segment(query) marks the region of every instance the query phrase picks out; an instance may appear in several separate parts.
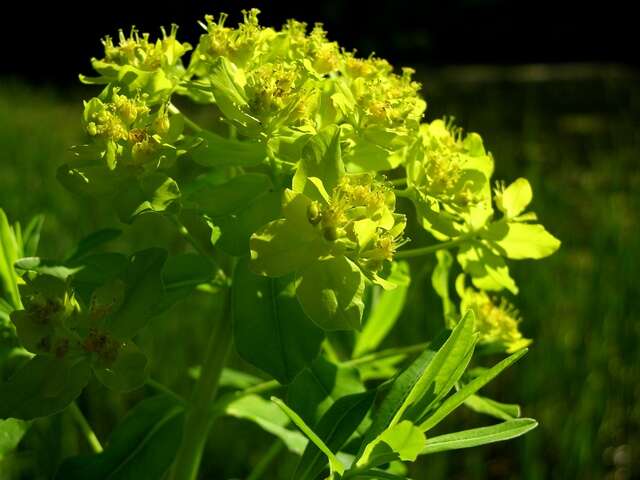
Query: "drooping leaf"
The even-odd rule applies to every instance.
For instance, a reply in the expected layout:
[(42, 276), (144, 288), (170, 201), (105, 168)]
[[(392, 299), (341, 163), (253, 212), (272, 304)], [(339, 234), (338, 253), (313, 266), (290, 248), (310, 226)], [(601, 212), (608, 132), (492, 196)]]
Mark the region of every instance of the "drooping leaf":
[(357, 337), (352, 356), (356, 358), (370, 351), (375, 350), (395, 324), (401, 313), (405, 303), (410, 280), (408, 263), (403, 262), (393, 264), (391, 276), (387, 279), (398, 286), (395, 289), (383, 291), (375, 303), (362, 331)]
[[(375, 390), (344, 396), (338, 399), (323, 416), (315, 427), (315, 431), (331, 451), (338, 452), (356, 430), (370, 409), (375, 398)], [(294, 477), (299, 480), (312, 480), (318, 477), (327, 464), (327, 460), (320, 449), (314, 443), (309, 443), (296, 469)]]
[(514, 294), (518, 294), (518, 288), (515, 282), (511, 277), (507, 266), (503, 258), (495, 254), (486, 246), (477, 242), (473, 242), (461, 247), (456, 258), (464, 271), (470, 275), (473, 283), (477, 288), (485, 290), (501, 290), (505, 288)]
[(247, 395), (233, 402), (227, 406), (225, 412), (226, 414), (237, 418), (249, 420), (255, 423), (263, 429), (282, 440), (289, 450), (298, 455), (302, 455), (308, 443), (307, 439), (297, 431), (286, 428), (290, 421), (289, 417), (275, 404), (257, 395)]
[(358, 377), (358, 373), (355, 369), (334, 364), (326, 360), (323, 356), (319, 356), (312, 364), (298, 375), (288, 387), (287, 402), (308, 424), (315, 425), (318, 421), (338, 399), (348, 395), (364, 392), (364, 386)]
[(330, 469), (332, 476), (335, 472), (341, 476), (344, 472), (344, 466), (340, 461), (324, 442), (318, 436), (298, 415), (281, 400), (275, 397), (271, 397), (271, 399), (291, 420), (305, 435), (328, 459)]
[(88, 362), (83, 359), (74, 361), (58, 359), (53, 357), (37, 355), (26, 362), (7, 381), (0, 384), (0, 418), (5, 419), (10, 417), (27, 420), (39, 417), (52, 415), (61, 411), (78, 397), (89, 380), (91, 370)]
[(298, 373), (311, 364), (318, 354), (324, 334), (305, 314), (295, 296), (295, 286), (292, 276), (277, 278), (271, 278), (256, 275), (248, 269), (248, 259), (244, 259), (237, 265), (234, 276), (233, 300), (234, 336), (237, 350), (244, 359), (270, 374), (280, 382), (285, 384), (291, 382)]
[(364, 277), (360, 270), (355, 264), (345, 257), (329, 257), (312, 263), (299, 272), (300, 281), (297, 290), (297, 296), (305, 312), (317, 325), (326, 330), (340, 330), (359, 329), (364, 307), (363, 298), (365, 282)]
[(64, 280), (81, 270), (84, 266), (71, 267), (59, 262), (38, 257), (26, 257), (16, 260), (14, 267), (20, 270), (34, 272), (45, 275), (49, 275)]
[(66, 460), (59, 469), (56, 475), (56, 480), (126, 480), (138, 478), (153, 480), (159, 480), (163, 478), (174, 459), (181, 441), (184, 418), (184, 407), (171, 396), (163, 395), (143, 400), (131, 410), (114, 430), (104, 451), (99, 454), (74, 457)]
[(473, 447), (506, 440), (518, 437), (537, 427), (538, 423), (536, 420), (528, 418), (517, 419), (509, 420), (493, 426), (476, 428), (439, 436), (428, 438), (421, 453), (424, 454), (429, 454), (443, 451)]
[(498, 363), (474, 379), (444, 401), (433, 414), (427, 416), (425, 420), (420, 423), (420, 427), (423, 431), (427, 431), (435, 426), (472, 395), (481, 388), (492, 380), (504, 370), (521, 358), (527, 351), (527, 349), (522, 349)]

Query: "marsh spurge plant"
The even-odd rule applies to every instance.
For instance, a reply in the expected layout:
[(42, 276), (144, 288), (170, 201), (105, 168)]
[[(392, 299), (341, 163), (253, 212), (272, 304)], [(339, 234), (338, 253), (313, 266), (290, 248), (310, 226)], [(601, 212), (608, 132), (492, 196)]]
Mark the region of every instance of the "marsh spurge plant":
[[(97, 76), (80, 78), (85, 83), (104, 86), (97, 97), (85, 101), (82, 122), (87, 142), (74, 148), (74, 160), (59, 169), (59, 180), (72, 192), (111, 206), (125, 225), (144, 215), (160, 215), (171, 221), (191, 252), (169, 256), (162, 247), (124, 254), (103, 249), (119, 232), (105, 229), (82, 240), (75, 251), (59, 262), (34, 256), (41, 222), (38, 218), (23, 231), (2, 216), (2, 327), (15, 339), (0, 396), (0, 416), (11, 423), (17, 441), (31, 419), (71, 409), (96, 454), (68, 459), (59, 469), (59, 479), (154, 478), (195, 479), (206, 440), (218, 416), (229, 415), (253, 421), (279, 438), (283, 446), (301, 456), (293, 479), (408, 478), (406, 464), (423, 455), (511, 439), (537, 426), (535, 420), (520, 417), (520, 407), (484, 397), (476, 392), (525, 354), (529, 340), (519, 332), (519, 313), (502, 292), (519, 293), (508, 267), (508, 260), (539, 259), (552, 254), (560, 244), (527, 209), (533, 195), (527, 179), (493, 182), (494, 161), (478, 133), (465, 133), (448, 119), (425, 120), (426, 105), (408, 67), (398, 73), (386, 60), (373, 56), (362, 58), (329, 40), (323, 28), (291, 20), (279, 30), (258, 24), (258, 10), (250, 10), (236, 29), (227, 25), (227, 15), (205, 17), (204, 32), (195, 48), (178, 40), (176, 26), (157, 39), (133, 30), (104, 40), (104, 57), (91, 60)], [(103, 450), (74, 402), (93, 375), (108, 388), (126, 392), (147, 383), (147, 359), (135, 338), (151, 319), (195, 291), (222, 299), (222, 315), (211, 319), (211, 338), (191, 397), (187, 401), (167, 393), (141, 401), (114, 431)], [(443, 333), (418, 344), (380, 350), (380, 346), (402, 313), (410, 283), (410, 266), (436, 254), (432, 285), (442, 300)], [(450, 433), (433, 429), (462, 405), (495, 419), (489, 426)], [(231, 343), (242, 358), (265, 374), (263, 380), (224, 367)], [(413, 245), (404, 232), (408, 219), (426, 230), (435, 240), (428, 246)], [(278, 451), (265, 448), (265, 455), (271, 459)]]

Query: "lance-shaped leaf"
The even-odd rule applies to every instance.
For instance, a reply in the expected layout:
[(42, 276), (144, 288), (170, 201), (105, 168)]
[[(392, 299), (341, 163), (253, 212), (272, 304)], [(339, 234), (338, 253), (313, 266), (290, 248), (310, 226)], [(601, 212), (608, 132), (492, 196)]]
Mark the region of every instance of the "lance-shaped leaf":
[(323, 454), (327, 457), (329, 464), (331, 474), (336, 473), (341, 476), (344, 472), (344, 466), (336, 456), (314, 431), (291, 409), (281, 400), (275, 397), (271, 397), (271, 399), (291, 420)]
[(25, 420), (52, 415), (61, 411), (79, 396), (89, 380), (91, 371), (89, 364), (85, 359), (73, 361), (38, 355), (30, 359), (19, 368), (8, 381), (0, 384), (0, 418), (7, 418), (11, 417)]
[(474, 379), (448, 398), (437, 408), (433, 414), (427, 416), (425, 420), (420, 423), (420, 427), (423, 431), (427, 431), (435, 426), (472, 395), (481, 388), (492, 380), (504, 370), (521, 358), (527, 351), (527, 349), (522, 349), (503, 360)]
[(326, 330), (340, 330), (359, 329), (364, 307), (363, 298), (365, 283), (364, 276), (358, 267), (351, 261), (345, 257), (328, 257), (312, 263), (299, 272), (300, 281), (297, 290), (297, 296), (305, 312), (317, 325)]
[(391, 274), (387, 280), (396, 285), (396, 289), (382, 291), (376, 301), (361, 333), (358, 335), (352, 356), (356, 358), (368, 352), (375, 350), (395, 324), (399, 317), (403, 309), (405, 302), (410, 281), (409, 270), (409, 265), (405, 262), (393, 263)]
[[(315, 427), (315, 431), (331, 451), (339, 451), (355, 431), (364, 419), (371, 407), (375, 398), (375, 389), (371, 391), (345, 396), (338, 399), (323, 416)], [(327, 460), (320, 449), (315, 444), (309, 443), (296, 469), (294, 478), (298, 480), (315, 480), (327, 464)]]
[(364, 392), (365, 388), (360, 379), (356, 369), (335, 364), (328, 361), (323, 356), (319, 356), (312, 365), (302, 371), (288, 387), (287, 402), (303, 419), (307, 424), (316, 425), (318, 421), (339, 398), (349, 395)]
[(289, 417), (275, 404), (257, 395), (248, 395), (232, 402), (226, 408), (225, 413), (236, 418), (248, 420), (253, 422), (261, 428), (282, 440), (288, 449), (292, 452), (298, 455), (302, 455), (308, 444), (307, 439), (298, 431), (287, 428), (290, 423)]
[(365, 440), (361, 448), (361, 454), (365, 445), (372, 442), (389, 427), (398, 423), (407, 411), (406, 418), (416, 420), (433, 401), (453, 386), (452, 380), (462, 373), (460, 366), (466, 366), (476, 339), (473, 333), (473, 314), (468, 314), (464, 316), (438, 350), (434, 351), (440, 341), (436, 341), (430, 348), (425, 350), (414, 362), (395, 379), (388, 393), (374, 417), (374, 421), (366, 435)]
[(104, 451), (98, 454), (74, 457), (67, 460), (60, 467), (56, 475), (56, 480), (82, 480), (86, 479), (99, 480), (122, 480), (140, 478), (159, 480), (163, 478), (174, 459), (181, 441), (184, 418), (184, 407), (172, 397), (163, 395), (143, 400), (131, 410), (114, 430)]
[(421, 454), (429, 454), (443, 451), (473, 447), (512, 439), (522, 435), (535, 428), (538, 424), (537, 420), (526, 418), (509, 420), (493, 426), (477, 428), (434, 437), (427, 439)]
[(17, 285), (17, 275), (14, 269), (14, 264), (20, 255), (19, 246), (12, 228), (4, 211), (0, 208), (0, 296), (5, 296), (16, 309), (21, 307), (20, 297)]
[(465, 406), (478, 413), (488, 415), (501, 420), (509, 420), (520, 417), (521, 413), (520, 405), (515, 404), (509, 404), (495, 401), (489, 398), (477, 395), (471, 395), (464, 402)]
[(425, 437), (421, 430), (409, 421), (405, 420), (399, 423), (389, 427), (373, 441), (366, 446), (362, 455), (357, 462), (358, 467), (366, 466), (372, 468), (395, 460), (414, 461), (424, 448), (425, 442)]
[(288, 383), (317, 357), (324, 334), (305, 314), (295, 296), (295, 286), (292, 277), (271, 278), (256, 275), (248, 269), (248, 259), (243, 259), (235, 269), (233, 296), (234, 338), (236, 347), (241, 356), (250, 363), (270, 374), (281, 383)]
[(445, 323), (448, 327), (452, 327), (455, 323), (458, 316), (454, 302), (451, 299), (449, 292), (449, 274), (453, 259), (450, 253), (445, 250), (436, 252), (438, 263), (433, 271), (431, 279), (432, 285), (435, 291), (441, 299), (443, 304), (443, 312)]
[(136, 253), (132, 256), (122, 279), (125, 285), (124, 299), (120, 308), (106, 319), (106, 324), (109, 330), (116, 336), (120, 338), (130, 338), (142, 328), (143, 328), (154, 313), (157, 305), (162, 299), (163, 294), (162, 271), (167, 255), (165, 250), (158, 248), (151, 248)]

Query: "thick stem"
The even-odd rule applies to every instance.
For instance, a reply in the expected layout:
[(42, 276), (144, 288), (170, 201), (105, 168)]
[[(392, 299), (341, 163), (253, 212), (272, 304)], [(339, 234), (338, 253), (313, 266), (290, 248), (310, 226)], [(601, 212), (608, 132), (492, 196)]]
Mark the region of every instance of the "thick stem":
[(217, 392), (219, 381), (231, 343), (232, 338), (230, 288), (225, 303), (222, 317), (213, 329), (207, 349), (206, 356), (199, 378), (194, 388), (189, 408), (187, 412), (181, 445), (176, 458), (173, 470), (173, 480), (193, 480), (197, 478), (198, 469), (211, 425), (216, 417), (215, 413), (211, 407)]

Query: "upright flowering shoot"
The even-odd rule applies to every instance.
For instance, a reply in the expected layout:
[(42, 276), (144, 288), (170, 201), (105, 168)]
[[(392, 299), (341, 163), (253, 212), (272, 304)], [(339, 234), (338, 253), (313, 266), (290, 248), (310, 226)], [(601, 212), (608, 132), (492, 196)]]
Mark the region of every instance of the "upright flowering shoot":
[[(257, 273), (276, 277), (295, 272), (298, 279), (297, 295), (306, 313), (319, 325), (328, 330), (337, 329), (359, 328), (363, 309), (362, 297), (366, 279), (387, 288), (394, 288), (392, 284), (379, 276), (384, 267), (389, 265), (397, 248), (401, 243), (406, 220), (404, 215), (395, 213), (395, 195), (390, 187), (370, 173), (346, 174), (342, 165), (339, 136), (339, 130), (336, 130), (318, 164), (307, 157), (303, 158), (301, 167), (293, 181), (293, 189), (285, 189), (282, 209), (284, 218), (272, 221), (254, 234), (251, 240), (252, 269)], [(309, 176), (320, 167), (324, 169), (324, 180), (316, 176)]]
[[(376, 55), (361, 57), (332, 40), (322, 26), (290, 20), (279, 29), (260, 25), (257, 9), (250, 9), (234, 27), (226, 15), (206, 15), (196, 48), (178, 40), (175, 26), (158, 39), (134, 29), (103, 41), (104, 56), (91, 62), (99, 76), (81, 80), (104, 87), (83, 105), (82, 124), (86, 142), (73, 148), (73, 158), (57, 172), (66, 188), (110, 207), (126, 225), (147, 214), (154, 247), (125, 255), (101, 249), (120, 232), (109, 229), (90, 234), (62, 261), (34, 257), (39, 231), (37, 220), (23, 230), (11, 226), (0, 209), (0, 329), (12, 336), (25, 361), (0, 387), (0, 417), (27, 420), (59, 413), (78, 397), (93, 375), (111, 390), (128, 391), (147, 383), (147, 358), (135, 342), (149, 340), (174, 318), (170, 310), (162, 323), (151, 320), (174, 305), (180, 322), (203, 322), (196, 330), (214, 325), (192, 399), (185, 403), (158, 382), (148, 382), (164, 394), (143, 400), (113, 434), (104, 454), (69, 459), (59, 468), (56, 479), (77, 480), (97, 471), (104, 477), (137, 477), (143, 466), (152, 479), (195, 480), (214, 416), (225, 413), (264, 425), (264, 414), (279, 425), (269, 431), (301, 459), (291, 479), (406, 478), (406, 463), (420, 455), (511, 439), (537, 426), (535, 420), (519, 418), (519, 409), (474, 394), (525, 353), (530, 341), (520, 330), (520, 315), (502, 290), (518, 294), (506, 260), (539, 259), (554, 253), (560, 244), (527, 209), (534, 195), (527, 179), (493, 183), (494, 160), (477, 133), (465, 134), (449, 120), (424, 120), (426, 105), (411, 68), (397, 69)], [(437, 338), (417, 338), (414, 345), (380, 348), (398, 320), (409, 321), (416, 315), (402, 315), (408, 298), (422, 303), (425, 283), (409, 278), (417, 265), (421, 280), (433, 262), (397, 261), (437, 253), (431, 284), (443, 301), (444, 326)], [(462, 404), (503, 423), (434, 437), (430, 430)], [(142, 454), (130, 462), (103, 462), (130, 440), (129, 425), (138, 424), (150, 450), (167, 452), (147, 470)], [(216, 394), (232, 342), (239, 356), (273, 380), (258, 384), (252, 375), (230, 374), (222, 397)], [(428, 245), (409, 245), (404, 232), (409, 217), (434, 238)], [(510, 356), (489, 367), (476, 350)], [(220, 317), (187, 315), (218, 304)], [(458, 270), (457, 299), (450, 297), (453, 269)], [(274, 390), (288, 399), (270, 402), (261, 394)], [(306, 443), (294, 435), (288, 419), (310, 439)], [(96, 453), (102, 449), (95, 436), (87, 435)], [(427, 322), (439, 321), (428, 311)]]

